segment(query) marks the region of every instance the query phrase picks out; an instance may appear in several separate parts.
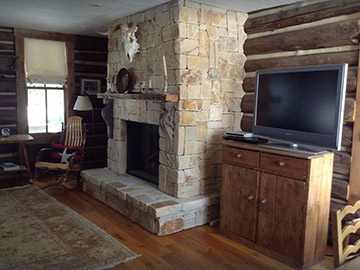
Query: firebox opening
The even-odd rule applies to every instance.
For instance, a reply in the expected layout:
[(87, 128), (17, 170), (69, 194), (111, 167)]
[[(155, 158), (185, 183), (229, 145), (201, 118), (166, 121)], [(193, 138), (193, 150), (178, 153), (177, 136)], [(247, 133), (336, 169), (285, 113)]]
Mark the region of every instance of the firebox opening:
[(155, 125), (141, 123), (135, 122), (127, 121), (127, 167), (126, 171), (127, 173), (135, 176), (152, 183), (158, 184), (159, 156), (159, 126)]

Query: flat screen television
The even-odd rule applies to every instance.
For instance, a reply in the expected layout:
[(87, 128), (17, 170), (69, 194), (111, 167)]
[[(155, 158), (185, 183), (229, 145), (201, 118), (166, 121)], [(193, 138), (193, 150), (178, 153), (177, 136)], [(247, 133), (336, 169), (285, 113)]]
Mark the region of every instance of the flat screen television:
[(265, 70), (260, 70), (256, 72), (256, 81), (255, 104), (253, 128), (253, 134), (268, 138), (286, 142), (297, 147), (297, 145), (311, 146), (317, 148), (325, 150), (340, 150), (342, 133), (345, 94), (346, 90), (347, 64), (334, 64), (328, 65), (299, 67)]

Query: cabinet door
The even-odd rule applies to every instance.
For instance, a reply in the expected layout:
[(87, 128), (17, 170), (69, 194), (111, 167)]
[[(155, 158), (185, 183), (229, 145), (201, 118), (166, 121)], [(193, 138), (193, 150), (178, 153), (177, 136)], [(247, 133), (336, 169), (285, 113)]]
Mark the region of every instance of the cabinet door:
[(261, 173), (260, 178), (259, 201), (259, 211), (257, 237), (257, 243), (263, 246), (300, 261), (303, 257), (304, 240), (305, 232), (305, 210), (307, 199), (307, 190), (305, 182), (293, 179), (265, 173)]
[(258, 187), (259, 179), (259, 173), (253, 170), (227, 164), (223, 164), (223, 173), (221, 195), (221, 205), (220, 203), (221, 210), (220, 227), (226, 230), (246, 238), (252, 241), (255, 241), (256, 228)]

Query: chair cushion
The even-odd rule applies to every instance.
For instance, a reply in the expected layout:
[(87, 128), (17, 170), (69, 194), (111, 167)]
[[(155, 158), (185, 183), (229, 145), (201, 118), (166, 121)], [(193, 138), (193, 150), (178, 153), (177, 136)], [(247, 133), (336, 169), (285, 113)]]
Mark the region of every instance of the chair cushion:
[(82, 164), (81, 163), (82, 157), (76, 152), (82, 151), (84, 147), (80, 146), (67, 146), (59, 144), (52, 142), (51, 146), (52, 150), (50, 154), (51, 161), (55, 163), (58, 163), (69, 164), (69, 161), (70, 157), (74, 157), (73, 160), (73, 164), (78, 165)]

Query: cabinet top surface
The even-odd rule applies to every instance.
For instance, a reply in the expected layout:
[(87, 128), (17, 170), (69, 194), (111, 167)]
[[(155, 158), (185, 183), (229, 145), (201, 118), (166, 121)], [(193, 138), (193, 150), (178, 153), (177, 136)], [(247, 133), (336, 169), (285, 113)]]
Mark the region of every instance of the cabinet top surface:
[(4, 144), (19, 143), (24, 143), (32, 141), (34, 139), (31, 135), (27, 134), (17, 134), (15, 135), (11, 135), (7, 137), (1, 137), (0, 135), (0, 144)]
[(263, 147), (259, 146), (259, 145), (246, 143), (233, 141), (229, 140), (223, 140), (223, 145), (231, 147), (244, 149), (261, 152), (282, 155), (305, 159), (310, 159), (322, 157), (325, 155), (330, 155), (334, 153), (328, 152), (320, 154), (314, 154), (314, 155), (299, 153), (289, 151), (285, 151), (268, 148)]

